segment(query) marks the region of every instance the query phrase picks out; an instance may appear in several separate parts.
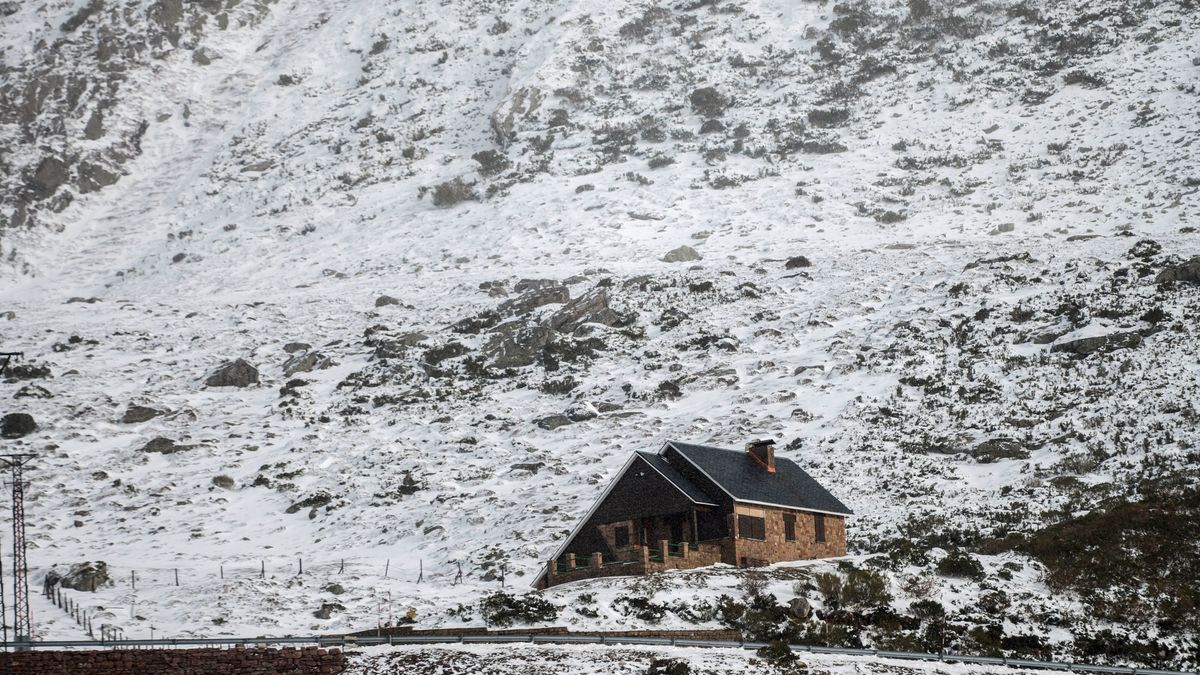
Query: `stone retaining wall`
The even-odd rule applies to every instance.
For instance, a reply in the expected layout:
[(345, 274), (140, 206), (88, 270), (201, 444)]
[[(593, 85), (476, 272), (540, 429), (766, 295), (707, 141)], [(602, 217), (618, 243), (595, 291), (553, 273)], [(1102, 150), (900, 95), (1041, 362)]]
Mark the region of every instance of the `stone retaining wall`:
[(297, 648), (238, 648), (229, 649), (174, 649), (36, 651), (0, 653), (0, 673), (11, 675), (273, 675), (284, 673), (295, 675), (338, 675), (346, 668), (345, 657), (339, 649)]

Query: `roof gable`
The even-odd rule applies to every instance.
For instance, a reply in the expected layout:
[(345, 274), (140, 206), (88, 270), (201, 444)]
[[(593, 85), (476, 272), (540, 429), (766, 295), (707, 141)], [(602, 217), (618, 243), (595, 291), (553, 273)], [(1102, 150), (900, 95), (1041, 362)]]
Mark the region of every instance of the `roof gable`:
[(672, 441), (668, 441), (663, 451), (669, 446), (733, 499), (738, 501), (840, 515), (852, 515), (852, 511), (842, 503), (795, 463), (787, 458), (775, 457), (776, 473), (768, 473), (751, 457), (745, 452)]

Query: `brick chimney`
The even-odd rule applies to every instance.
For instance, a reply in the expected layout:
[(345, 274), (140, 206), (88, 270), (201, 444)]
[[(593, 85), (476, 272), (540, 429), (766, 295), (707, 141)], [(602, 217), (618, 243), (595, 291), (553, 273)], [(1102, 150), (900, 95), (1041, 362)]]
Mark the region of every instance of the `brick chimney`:
[(763, 439), (749, 442), (745, 446), (747, 453), (769, 472), (773, 474), (776, 470), (774, 448), (774, 441), (771, 439)]

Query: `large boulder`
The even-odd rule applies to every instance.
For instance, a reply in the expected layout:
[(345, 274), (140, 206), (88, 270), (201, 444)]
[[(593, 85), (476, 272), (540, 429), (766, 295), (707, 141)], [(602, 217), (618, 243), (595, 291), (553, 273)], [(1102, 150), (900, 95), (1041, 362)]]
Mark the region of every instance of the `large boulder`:
[(694, 249), (686, 245), (683, 245), (665, 254), (661, 260), (669, 263), (699, 261), (703, 257)]
[(172, 440), (164, 437), (156, 437), (144, 445), (139, 451), (149, 453), (170, 454), (191, 449), (195, 445), (189, 445), (179, 444)]
[(1139, 347), (1143, 340), (1139, 333), (1130, 331), (1114, 333), (1106, 335), (1075, 339), (1057, 343), (1051, 346), (1051, 352), (1072, 354), (1078, 356), (1086, 356), (1096, 353), (1105, 353), (1123, 349)]
[(46, 573), (46, 583), (50, 586), (60, 585), (64, 588), (80, 591), (94, 591), (100, 587), (111, 584), (106, 563), (101, 561), (77, 563), (71, 566), (67, 572), (63, 574), (53, 569)]
[(206, 386), (219, 387), (245, 387), (259, 382), (259, 372), (255, 367), (243, 359), (239, 358), (233, 361), (227, 362), (212, 372), (205, 380)]
[(1184, 263), (1166, 268), (1159, 273), (1155, 279), (1156, 283), (1187, 282), (1200, 284), (1200, 255)]
[(123, 415), (118, 421), (123, 424), (133, 424), (146, 422), (156, 417), (166, 414), (166, 411), (150, 407), (133, 404), (129, 406)]
[(23, 437), (35, 431), (38, 427), (33, 417), (26, 413), (9, 413), (0, 418), (0, 437), (7, 439), (15, 439)]

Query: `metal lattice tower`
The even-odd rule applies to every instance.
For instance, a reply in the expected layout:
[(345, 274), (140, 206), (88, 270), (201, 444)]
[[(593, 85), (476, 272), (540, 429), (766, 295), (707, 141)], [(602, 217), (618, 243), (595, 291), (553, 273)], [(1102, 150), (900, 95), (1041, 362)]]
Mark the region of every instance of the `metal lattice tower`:
[(23, 477), (23, 466), (33, 459), (34, 455), (26, 453), (3, 454), (4, 459), (9, 463), (12, 473), (13, 576), (13, 634), (15, 642), (28, 642), (31, 638), (31, 621), (28, 591), (28, 575), (26, 557), (24, 494), (25, 483)]

